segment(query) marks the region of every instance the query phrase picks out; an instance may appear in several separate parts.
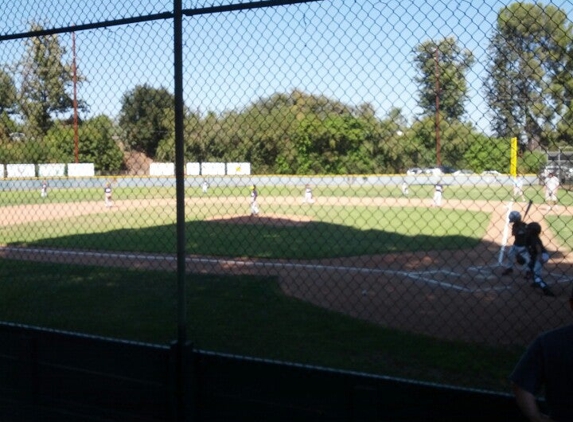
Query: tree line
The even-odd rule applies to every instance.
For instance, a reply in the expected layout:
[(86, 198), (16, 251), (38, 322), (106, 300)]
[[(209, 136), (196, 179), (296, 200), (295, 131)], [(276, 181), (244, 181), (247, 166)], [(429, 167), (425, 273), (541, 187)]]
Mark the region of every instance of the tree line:
[[(543, 150), (573, 145), (573, 28), (564, 11), (552, 5), (517, 2), (500, 9), (488, 49), (490, 61), (482, 88), (489, 107), (493, 135), (486, 135), (467, 120), (465, 107), (470, 98), (467, 76), (475, 62), (473, 52), (461, 47), (454, 37), (422, 42), (414, 48), (415, 82), (418, 88), (420, 114), (409, 122), (400, 108), (389, 109), (383, 115), (369, 103), (352, 106), (325, 96), (309, 94), (297, 89), (260, 99), (240, 110), (200, 113), (186, 108), (184, 125), (185, 159), (192, 162), (226, 161), (250, 162), (255, 173), (296, 174), (340, 174), (399, 173), (410, 167), (427, 167), (439, 164), (481, 171), (486, 169), (507, 172), (511, 137), (520, 136), (519, 172), (536, 172), (544, 159)], [(68, 117), (74, 106), (71, 95), (73, 68), (64, 61), (65, 51), (55, 34), (26, 39), (25, 57), (18, 63), (6, 65), (0, 71), (0, 162), (73, 162), (74, 153), (72, 117)], [(119, 116), (101, 116), (79, 121), (79, 156), (81, 162), (94, 162), (97, 172), (117, 172), (122, 170), (124, 151), (138, 151), (157, 161), (174, 161), (174, 95), (168, 89), (143, 83), (123, 94)], [(74, 105), (84, 112), (88, 106), (80, 100)], [(31, 24), (31, 31), (42, 30), (39, 24)], [(78, 84), (87, 83), (81, 75), (77, 75)]]

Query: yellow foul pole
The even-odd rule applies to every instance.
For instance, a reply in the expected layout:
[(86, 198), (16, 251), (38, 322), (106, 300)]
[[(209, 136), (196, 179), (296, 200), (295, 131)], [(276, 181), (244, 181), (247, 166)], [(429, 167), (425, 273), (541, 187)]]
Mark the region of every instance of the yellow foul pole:
[(511, 142), (510, 153), (510, 175), (514, 177), (517, 175), (517, 154), (518, 150), (517, 145), (517, 139), (518, 138), (514, 137), (509, 141)]

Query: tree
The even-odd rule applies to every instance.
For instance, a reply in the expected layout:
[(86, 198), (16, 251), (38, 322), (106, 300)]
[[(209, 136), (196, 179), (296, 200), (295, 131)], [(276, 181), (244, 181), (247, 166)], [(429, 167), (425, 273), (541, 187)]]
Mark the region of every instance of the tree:
[(11, 141), (11, 134), (15, 132), (19, 132), (21, 130), (13, 119), (6, 112), (0, 113), (0, 143), (7, 142)]
[[(123, 152), (113, 138), (114, 129), (112, 121), (107, 116), (101, 115), (81, 123), (79, 130), (79, 156), (81, 162), (90, 162), (94, 163), (95, 170), (101, 173), (115, 172), (120, 169), (123, 162)], [(61, 121), (54, 124), (44, 139), (49, 147), (49, 153), (47, 161), (54, 162), (73, 162), (74, 158), (74, 132), (72, 126)]]
[(485, 170), (495, 170), (503, 173), (507, 173), (509, 169), (510, 155), (510, 139), (497, 139), (480, 135), (476, 135), (468, 140), (469, 147), (464, 156), (465, 160), (470, 168), (479, 173)]
[(16, 111), (17, 105), (17, 90), (11, 76), (4, 70), (0, 69), (0, 142), (10, 140), (10, 135), (15, 129), (16, 125), (9, 115)]
[(291, 171), (284, 157), (292, 157), (292, 136), (298, 126), (309, 96), (299, 91), (295, 90), (288, 94), (275, 94), (267, 98), (261, 99), (248, 108), (239, 116), (233, 116), (231, 124), (224, 125), (232, 132), (233, 136), (229, 137), (229, 144), (227, 149), (231, 154), (235, 153), (252, 163), (259, 172), (274, 172), (290, 173)]
[(155, 157), (157, 149), (161, 141), (170, 137), (174, 130), (173, 121), (166, 118), (174, 108), (175, 102), (174, 96), (164, 88), (154, 88), (145, 84), (137, 87), (125, 94), (122, 99), (122, 107), (120, 112), (119, 125), (123, 132), (126, 144), (136, 151), (143, 152), (150, 157)]
[(35, 140), (31, 140), (26, 142), (8, 142), (0, 143), (0, 163), (32, 163), (37, 164), (46, 162), (49, 152), (45, 145), (42, 141)]
[(414, 151), (409, 150), (411, 144), (407, 135), (407, 121), (400, 108), (392, 108), (384, 119), (380, 121), (375, 115), (374, 109), (369, 110), (363, 105), (359, 107), (359, 116), (364, 122), (367, 132), (364, 146), (370, 151), (370, 157), (372, 164), (372, 168), (369, 172), (380, 173), (392, 173), (400, 171), (411, 166)]
[(420, 75), (414, 79), (420, 86), (420, 101), (419, 105), (422, 109), (423, 116), (433, 116), (436, 112), (436, 96), (439, 100), (439, 110), (445, 119), (452, 120), (461, 118), (465, 112), (464, 104), (468, 97), (468, 88), (466, 78), (466, 74), (475, 61), (472, 51), (461, 49), (454, 38), (448, 37), (438, 42), (428, 41), (416, 46), (414, 62), (418, 68)]
[(572, 26), (565, 12), (551, 5), (545, 6), (540, 3), (524, 3), (518, 2), (502, 8), (498, 15), (496, 28), (489, 47), (490, 54), (493, 59), (486, 85), (486, 92), (488, 103), (493, 112), (492, 126), (498, 137), (507, 138), (523, 134), (529, 150), (533, 150), (539, 145), (547, 147), (554, 141), (555, 135), (554, 129), (557, 117), (562, 114), (567, 102), (564, 89), (567, 85), (572, 86), (573, 75), (567, 70), (568, 54), (571, 48), (572, 36)]
[[(471, 123), (465, 123), (455, 120), (449, 122), (444, 119), (440, 119), (440, 129), (442, 143), (441, 152), (443, 165), (460, 168), (466, 166), (466, 158), (465, 154), (470, 147), (473, 139), (479, 138), (477, 132)], [(435, 122), (433, 117), (425, 117), (414, 122), (410, 130), (404, 138), (407, 139), (403, 143), (403, 148), (400, 153), (405, 159), (416, 158), (415, 162), (412, 164), (418, 167), (433, 166), (436, 161), (435, 130)]]
[(6, 113), (10, 114), (14, 112), (17, 105), (17, 91), (13, 80), (11, 76), (4, 70), (0, 69), (0, 114)]
[(84, 122), (80, 134), (80, 153), (84, 162), (93, 162), (95, 169), (101, 173), (115, 173), (120, 169), (123, 163), (123, 152), (117, 143), (114, 139), (114, 125), (110, 118), (104, 115), (100, 115)]
[(296, 174), (355, 174), (368, 172), (371, 166), (367, 152), (363, 147), (367, 135), (364, 122), (353, 116), (347, 114), (330, 116), (321, 119), (314, 115), (310, 115), (302, 122), (293, 139), (297, 152), (293, 165)]
[[(21, 64), (22, 72), (22, 79), (20, 96), (21, 100), (20, 107), (31, 135), (40, 138), (47, 133), (53, 123), (52, 113), (63, 113), (73, 108), (73, 101), (67, 92), (72, 83), (72, 71), (71, 66), (64, 63), (63, 58), (66, 50), (61, 46), (57, 35), (46, 35), (27, 39), (25, 57)], [(40, 31), (44, 28), (37, 24), (31, 24), (30, 32)]]
[(569, 47), (569, 53), (567, 58), (566, 65), (563, 70), (562, 76), (558, 76), (558, 84), (563, 85), (564, 89), (564, 99), (565, 110), (563, 116), (558, 124), (558, 140), (562, 146), (573, 146), (573, 78), (570, 77), (573, 75), (573, 41)]

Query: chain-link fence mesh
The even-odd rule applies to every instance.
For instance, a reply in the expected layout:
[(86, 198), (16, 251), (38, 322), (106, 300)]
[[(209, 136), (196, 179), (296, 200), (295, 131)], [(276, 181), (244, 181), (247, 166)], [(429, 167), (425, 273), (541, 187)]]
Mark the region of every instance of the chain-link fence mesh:
[[(572, 177), (571, 78), (573, 35), (571, 3), (397, 1), (183, 4), (182, 52), (184, 169), (176, 169), (175, 78), (173, 6), (170, 2), (69, 2), (64, 0), (30, 7), (17, 1), (3, 9), (0, 57), (0, 168), (1, 320), (152, 342), (170, 342), (177, 333), (177, 255), (176, 174), (185, 175), (184, 230), (187, 276), (187, 325), (189, 338), (198, 349), (483, 388), (506, 389), (506, 377), (525, 345), (541, 331), (566, 323), (571, 317), (565, 305), (571, 289), (572, 197), (568, 187)], [(522, 222), (538, 222), (550, 259), (540, 269), (524, 245), (518, 224), (510, 221), (510, 211), (519, 211)]]

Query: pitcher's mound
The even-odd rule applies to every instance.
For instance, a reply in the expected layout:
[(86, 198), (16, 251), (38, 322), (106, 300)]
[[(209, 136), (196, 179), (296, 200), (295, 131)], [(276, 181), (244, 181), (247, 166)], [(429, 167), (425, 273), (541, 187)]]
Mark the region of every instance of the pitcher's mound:
[(206, 221), (229, 224), (238, 224), (261, 225), (279, 227), (286, 227), (301, 226), (312, 221), (311, 217), (299, 215), (277, 215), (279, 214), (263, 215), (256, 215), (258, 216), (248, 215), (226, 215), (207, 218)]

